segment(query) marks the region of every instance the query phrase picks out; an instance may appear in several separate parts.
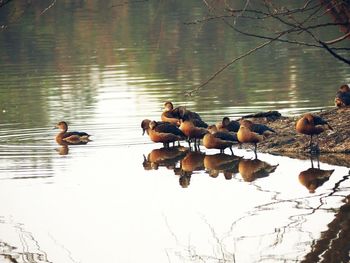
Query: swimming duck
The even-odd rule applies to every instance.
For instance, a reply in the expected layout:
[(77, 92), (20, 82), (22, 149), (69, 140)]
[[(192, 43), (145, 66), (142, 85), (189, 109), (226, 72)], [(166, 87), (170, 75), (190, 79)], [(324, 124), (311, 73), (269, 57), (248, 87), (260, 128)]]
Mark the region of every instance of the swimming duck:
[(333, 130), (333, 129), (325, 120), (318, 116), (314, 115), (310, 113), (307, 113), (301, 118), (296, 122), (296, 131), (301, 134), (310, 135), (310, 142), (309, 146), (311, 151), (313, 150), (312, 147), (313, 146), (312, 141), (313, 136), (316, 135), (316, 136), (326, 130), (325, 126), (326, 127), (331, 130)]
[(203, 144), (206, 148), (211, 149), (220, 149), (220, 153), (224, 153), (225, 148), (230, 148), (231, 153), (233, 154), (232, 145), (238, 142), (236, 134), (223, 131), (218, 131), (216, 125), (212, 125), (208, 127), (209, 134), (208, 132), (203, 138)]
[(256, 152), (257, 148), (257, 144), (262, 141), (264, 137), (255, 132), (251, 131), (244, 123), (241, 123), (240, 128), (237, 133), (237, 138), (240, 143), (253, 143), (254, 145), (254, 149), (255, 157), (257, 157), (257, 153)]
[(246, 127), (248, 128), (253, 132), (257, 133), (261, 135), (267, 135), (270, 133), (276, 133), (274, 130), (266, 125), (262, 124), (254, 123), (251, 121), (246, 119), (242, 119), (241, 121), (240, 119), (240, 124), (242, 124)]
[(56, 124), (55, 128), (62, 130), (57, 134), (55, 139), (57, 143), (62, 145), (73, 144), (85, 144), (90, 141), (89, 137), (91, 136), (88, 133), (84, 132), (79, 132), (75, 131), (71, 132), (67, 132), (68, 128), (68, 124), (64, 121), (60, 121), (60, 122)]
[(336, 94), (335, 100), (334, 101), (336, 106), (338, 107), (342, 107), (349, 106), (350, 104), (350, 89), (349, 84), (345, 84), (340, 87)]
[(222, 130), (226, 130), (230, 132), (237, 132), (239, 130), (240, 124), (238, 121), (233, 120), (231, 121), (229, 117), (224, 117), (221, 122), (220, 122), (217, 124), (216, 125), (219, 131)]
[(146, 119), (141, 122), (141, 126), (143, 130), (143, 135), (146, 131), (152, 141), (157, 143), (159, 142), (163, 143), (164, 148), (165, 147), (169, 147), (169, 143), (183, 140), (186, 137), (183, 133), (176, 125), (165, 122), (161, 122), (151, 121), (147, 119)]

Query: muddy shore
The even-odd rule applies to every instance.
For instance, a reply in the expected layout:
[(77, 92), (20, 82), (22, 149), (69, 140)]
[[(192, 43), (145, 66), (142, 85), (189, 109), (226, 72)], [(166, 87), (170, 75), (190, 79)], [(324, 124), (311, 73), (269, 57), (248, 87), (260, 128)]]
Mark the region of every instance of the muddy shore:
[[(295, 123), (301, 116), (288, 117), (280, 115), (278, 112), (265, 112), (263, 113), (259, 113), (252, 116), (248, 116), (251, 121), (258, 123), (262, 123), (267, 125), (276, 131), (276, 133), (266, 137), (264, 141), (258, 144), (258, 152), (262, 152), (288, 156), (293, 158), (306, 159), (310, 159), (310, 155), (309, 146), (310, 136), (300, 134), (295, 131)], [(340, 165), (350, 167), (350, 134), (349, 130), (350, 124), (350, 107), (344, 108), (336, 108), (313, 113), (320, 116), (328, 122), (332, 127), (334, 131), (328, 130), (320, 134), (315, 141), (317, 140), (319, 147), (319, 157), (320, 161), (336, 165)], [(248, 145), (243, 145), (244, 148), (252, 148)]]

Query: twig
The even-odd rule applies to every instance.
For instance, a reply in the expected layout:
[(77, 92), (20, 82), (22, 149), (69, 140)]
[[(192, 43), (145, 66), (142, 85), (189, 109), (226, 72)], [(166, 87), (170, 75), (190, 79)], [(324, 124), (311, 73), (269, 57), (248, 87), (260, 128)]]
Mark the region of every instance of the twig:
[(350, 32), (348, 32), (348, 33), (336, 39), (324, 42), (325, 43), (328, 45), (331, 45), (339, 42), (349, 37), (350, 36)]
[(203, 83), (197, 87), (185, 93), (186, 96), (192, 96), (192, 95), (203, 87), (205, 86), (211, 81), (218, 75), (231, 65), (237, 61), (243, 58), (260, 49), (264, 47), (274, 41), (275, 40), (270, 40), (268, 41), (267, 41), (243, 54), (237, 57), (228, 63), (226, 64), (217, 71), (208, 79)]
[(40, 13), (40, 16), (44, 14), (46, 12), (53, 6), (55, 5), (56, 1), (57, 0), (53, 0), (53, 2), (46, 8)]

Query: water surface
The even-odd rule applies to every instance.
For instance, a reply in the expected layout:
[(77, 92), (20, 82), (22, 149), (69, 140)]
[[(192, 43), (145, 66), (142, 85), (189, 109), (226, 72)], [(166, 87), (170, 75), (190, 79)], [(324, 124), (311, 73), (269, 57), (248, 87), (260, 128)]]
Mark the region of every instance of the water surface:
[[(150, 262), (267, 262), (300, 261), (322, 257), (315, 252), (322, 242), (330, 242), (332, 236), (345, 230), (333, 226), (334, 222), (343, 222), (340, 207), (346, 207), (345, 197), (349, 195), (348, 168), (320, 162), (320, 170), (335, 170), (327, 180), (319, 180), (311, 191), (299, 180), (299, 174), (312, 166), (311, 161), (258, 153), (258, 158), (266, 169), (257, 173), (249, 172), (249, 167), (254, 167), (254, 154), (250, 151), (234, 148), (237, 158), (224, 169), (209, 169), (208, 162), (218, 152), (201, 149), (196, 165), (180, 170), (193, 156), (184, 149), (175, 158), (161, 162), (147, 162), (150, 153), (162, 147), (141, 134), (140, 121), (146, 118), (159, 120), (163, 101), (169, 100), (199, 112), (208, 123), (213, 123), (225, 116), (236, 117), (263, 110), (276, 110), (291, 115), (333, 106), (334, 93), (340, 84), (350, 82), (349, 68), (328, 56), (323, 51), (275, 44), (235, 64), (193, 97), (185, 97), (184, 93), (202, 83), (224, 64), (256, 45), (258, 41), (237, 35), (219, 24), (188, 25), (184, 23), (206, 16), (207, 10), (200, 1), (177, 2), (151, 1), (124, 2), (114, 1), (58, 1), (46, 12), (47, 2), (23, 3), (14, 1), (0, 9), (0, 22), (4, 25), (0, 35), (0, 156), (0, 197), (3, 202), (0, 214), (0, 259), (5, 262)], [(86, 145), (62, 147), (56, 143), (54, 124), (65, 119), (73, 130), (81, 130), (92, 134), (92, 141)], [(326, 251), (322, 258), (341, 249), (340, 245)], [(337, 238), (341, 245), (344, 240)]]

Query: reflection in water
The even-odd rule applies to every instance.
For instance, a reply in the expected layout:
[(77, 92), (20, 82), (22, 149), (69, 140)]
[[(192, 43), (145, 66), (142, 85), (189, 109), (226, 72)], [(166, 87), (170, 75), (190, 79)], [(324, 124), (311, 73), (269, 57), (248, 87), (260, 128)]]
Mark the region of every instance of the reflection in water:
[(23, 263), (27, 262), (40, 263), (48, 263), (52, 262), (47, 259), (47, 254), (41, 250), (41, 248), (37, 240), (36, 240), (31, 232), (25, 231), (22, 224), (15, 224), (11, 222), (7, 222), (1, 219), (0, 224), (0, 229), (6, 226), (6, 232), (10, 230), (11, 232), (13, 231), (15, 233), (11, 233), (11, 238), (6, 238), (11, 240), (12, 244), (8, 242), (3, 241), (3, 238), (7, 236), (3, 234), (0, 241), (0, 261), (6, 263)]
[(259, 178), (267, 177), (271, 173), (273, 173), (276, 169), (278, 165), (270, 165), (269, 163), (256, 159), (250, 160), (252, 159), (241, 159), (239, 163), (238, 168), (239, 172), (244, 180), (244, 181), (249, 182), (251, 182)]
[(59, 143), (57, 143), (61, 146), (55, 149), (58, 153), (60, 155), (68, 155), (69, 151), (69, 146), (76, 145), (86, 145), (90, 140), (86, 141), (79, 141), (73, 142), (63, 141), (59, 141)]
[(57, 148), (56, 147), (56, 151), (57, 151), (59, 155), (67, 155), (69, 153), (69, 149), (68, 145), (63, 145), (61, 146)]
[(238, 164), (241, 158), (237, 156), (233, 155), (229, 155), (222, 153), (217, 153), (219, 154), (210, 155), (206, 155), (204, 159), (204, 166), (205, 168), (208, 172), (210, 176), (214, 178), (218, 177), (219, 173), (223, 173), (224, 177), (228, 180), (232, 179), (233, 175), (234, 174), (238, 173)]
[[(275, 171), (278, 165), (271, 165), (267, 162), (256, 159), (245, 159), (239, 156), (224, 154), (226, 153), (209, 154), (199, 151), (191, 151), (187, 148), (181, 146), (177, 147), (154, 149), (148, 154), (147, 158), (143, 155), (143, 166), (145, 170), (158, 170), (159, 167), (165, 167), (174, 171), (174, 174), (179, 176), (179, 182), (182, 187), (188, 187), (190, 182), (191, 176), (194, 171), (205, 171), (213, 178), (217, 178), (222, 172), (226, 180), (232, 179), (234, 174), (240, 173), (245, 182), (251, 182), (259, 178), (267, 177), (271, 173)], [(177, 163), (181, 163), (178, 168)]]
[(339, 208), (332, 222), (328, 224), (328, 229), (321, 233), (321, 237), (312, 244), (312, 248), (310, 253), (306, 254), (305, 259), (300, 262), (306, 263), (321, 262), (320, 259), (323, 262), (349, 262), (350, 258), (349, 253), (350, 249), (350, 245), (349, 241), (350, 237), (350, 196), (348, 195), (344, 200), (344, 205)]
[(186, 155), (187, 149), (184, 147), (178, 146), (180, 147), (177, 147), (154, 149), (148, 154), (147, 158), (144, 156), (143, 166), (145, 170), (158, 170), (158, 168), (163, 166), (167, 168), (168, 169), (175, 169), (177, 163)]
[(205, 153), (198, 151), (194, 151), (196, 152), (189, 151), (186, 155), (181, 161), (180, 166), (180, 174), (179, 183), (183, 188), (187, 188), (189, 186), (191, 177), (194, 171), (199, 171), (204, 169), (204, 163)]
[(299, 173), (299, 180), (301, 184), (305, 186), (309, 191), (311, 193), (315, 193), (315, 191), (318, 187), (322, 186), (325, 182), (329, 180), (330, 176), (334, 173), (334, 169), (330, 170), (324, 170), (320, 169), (320, 166), (318, 156), (316, 156), (317, 162), (317, 167), (319, 168), (314, 168), (314, 166), (312, 156), (310, 156), (311, 164), (311, 168), (308, 169)]

